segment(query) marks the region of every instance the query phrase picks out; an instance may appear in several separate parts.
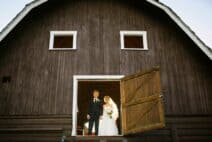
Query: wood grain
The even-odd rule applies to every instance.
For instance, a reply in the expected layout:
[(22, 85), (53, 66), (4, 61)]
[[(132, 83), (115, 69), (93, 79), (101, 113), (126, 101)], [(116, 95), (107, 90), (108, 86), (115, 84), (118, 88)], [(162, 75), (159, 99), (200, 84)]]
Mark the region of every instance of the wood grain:
[(123, 115), (122, 118), (122, 130), (124, 135), (139, 133), (165, 127), (164, 114), (164, 109), (161, 98), (160, 99), (161, 94), (160, 73), (158, 67), (157, 69), (153, 69), (149, 71), (137, 73), (137, 74), (132, 75), (124, 77), (121, 82), (121, 99), (122, 111)]
[[(165, 104), (165, 115), (180, 117), (185, 115), (188, 122), (193, 121), (193, 117), (200, 116), (200, 121), (194, 121), (191, 129), (197, 130), (196, 125), (209, 131), (212, 126), (201, 123), (202, 118), (212, 116), (212, 78), (211, 74), (212, 70), (212, 63), (182, 30), (162, 11), (148, 4), (144, 1), (102, 0), (83, 1), (69, 0), (58, 1), (52, 0), (32, 10), (0, 44), (0, 117), (7, 116), (67, 115), (71, 115), (72, 111), (73, 75), (111, 74), (112, 75), (128, 75), (157, 66), (161, 67), (161, 83)], [(78, 33), (76, 51), (49, 51), (50, 30), (76, 30)], [(148, 51), (125, 51), (120, 49), (120, 30), (143, 30), (147, 32)], [(203, 139), (207, 140), (212, 138), (208, 136), (199, 136), (182, 136), (179, 140), (186, 141), (199, 140)], [(2, 83), (3, 76), (11, 76), (11, 81), (7, 83)], [(150, 141), (156, 138), (150, 137), (141, 138), (145, 141)], [(128, 141), (140, 141), (141, 136), (133, 138)], [(164, 141), (171, 141), (171, 136), (164, 138)], [(179, 126), (186, 127), (188, 123), (184, 123)], [(176, 118), (173, 123), (178, 123)]]

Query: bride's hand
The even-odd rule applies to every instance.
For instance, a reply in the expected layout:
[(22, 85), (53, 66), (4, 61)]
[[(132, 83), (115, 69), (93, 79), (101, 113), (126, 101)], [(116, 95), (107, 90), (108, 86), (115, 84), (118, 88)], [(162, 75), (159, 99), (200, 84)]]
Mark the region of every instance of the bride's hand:
[(102, 120), (102, 115), (98, 118), (101, 120)]
[(87, 115), (87, 119), (89, 120), (90, 119), (90, 115)]

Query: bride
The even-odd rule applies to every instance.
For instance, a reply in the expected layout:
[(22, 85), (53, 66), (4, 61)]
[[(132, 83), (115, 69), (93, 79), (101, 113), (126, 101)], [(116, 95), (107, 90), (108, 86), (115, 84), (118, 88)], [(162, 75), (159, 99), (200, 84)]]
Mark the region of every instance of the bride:
[(111, 136), (118, 135), (118, 129), (116, 123), (116, 121), (119, 116), (117, 105), (115, 103), (112, 99), (111, 97), (107, 96), (105, 96), (104, 99), (105, 104), (103, 106), (103, 115), (99, 125), (99, 130), (98, 135), (101, 136)]

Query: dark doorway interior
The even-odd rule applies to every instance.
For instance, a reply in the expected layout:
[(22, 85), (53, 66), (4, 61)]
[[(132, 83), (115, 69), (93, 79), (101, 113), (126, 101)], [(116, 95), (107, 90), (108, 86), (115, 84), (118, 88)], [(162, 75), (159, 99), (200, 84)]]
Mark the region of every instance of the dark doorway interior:
[[(87, 118), (86, 117), (88, 110), (88, 102), (91, 98), (92, 100), (92, 93), (94, 89), (96, 89), (100, 91), (100, 98), (103, 102), (103, 97), (107, 95), (111, 97), (116, 103), (119, 109), (119, 117), (117, 121), (118, 128), (119, 130), (119, 135), (120, 133), (121, 128), (120, 121), (120, 81), (79, 81), (78, 84), (78, 115), (77, 126), (78, 130), (83, 129), (84, 123), (87, 122)], [(77, 135), (82, 135), (82, 131), (77, 131)]]

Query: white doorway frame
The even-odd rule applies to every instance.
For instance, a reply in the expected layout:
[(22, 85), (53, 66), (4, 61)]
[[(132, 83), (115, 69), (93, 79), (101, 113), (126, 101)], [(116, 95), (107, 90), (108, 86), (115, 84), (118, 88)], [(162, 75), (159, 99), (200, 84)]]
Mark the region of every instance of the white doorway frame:
[(81, 81), (119, 81), (125, 76), (123, 75), (73, 75), (73, 98), (72, 103), (73, 101), (72, 106), (72, 136), (77, 136), (77, 128), (76, 130), (77, 122), (77, 118), (78, 106), (77, 102), (78, 98), (78, 82)]

